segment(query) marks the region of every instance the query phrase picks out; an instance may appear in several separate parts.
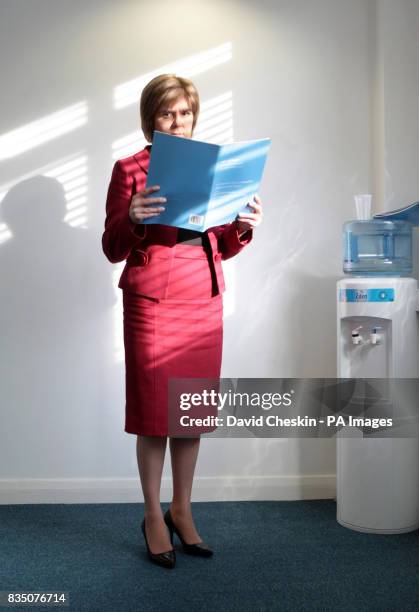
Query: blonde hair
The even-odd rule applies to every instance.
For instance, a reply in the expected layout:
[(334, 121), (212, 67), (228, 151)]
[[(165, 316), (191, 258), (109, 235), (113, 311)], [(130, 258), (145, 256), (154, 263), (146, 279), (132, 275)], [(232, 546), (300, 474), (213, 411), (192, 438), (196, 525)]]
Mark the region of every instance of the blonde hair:
[(194, 129), (198, 118), (200, 107), (199, 95), (197, 90), (193, 83), (188, 79), (177, 76), (173, 74), (164, 74), (156, 77), (149, 82), (144, 88), (141, 95), (140, 104), (141, 127), (147, 141), (151, 142), (153, 137), (155, 119), (158, 112), (161, 107), (166, 104), (174, 101), (184, 96), (190, 105), (193, 115), (193, 121), (192, 132)]

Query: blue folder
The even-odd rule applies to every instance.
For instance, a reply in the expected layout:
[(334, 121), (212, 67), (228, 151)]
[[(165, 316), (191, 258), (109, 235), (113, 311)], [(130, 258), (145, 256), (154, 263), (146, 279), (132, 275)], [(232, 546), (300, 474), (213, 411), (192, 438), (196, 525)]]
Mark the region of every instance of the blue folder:
[(157, 216), (142, 222), (146, 224), (164, 224), (203, 232), (212, 227), (233, 221), (239, 212), (247, 209), (253, 212), (247, 205), (258, 191), (271, 141), (266, 139), (218, 145), (170, 135), (156, 131), (154, 134), (146, 186), (159, 185), (161, 189), (152, 195), (166, 197), (165, 210)]

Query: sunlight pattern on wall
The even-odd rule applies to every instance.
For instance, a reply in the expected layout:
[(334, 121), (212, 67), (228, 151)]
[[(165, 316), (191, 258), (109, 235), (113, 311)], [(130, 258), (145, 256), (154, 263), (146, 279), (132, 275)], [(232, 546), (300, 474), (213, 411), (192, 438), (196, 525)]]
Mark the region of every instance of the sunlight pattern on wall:
[(44, 172), (44, 175), (56, 179), (62, 184), (65, 194), (67, 212), (64, 221), (73, 227), (86, 227), (87, 223), (88, 168), (86, 155), (79, 155), (69, 161), (56, 166), (51, 170)]
[(200, 115), (194, 135), (194, 139), (210, 142), (216, 144), (224, 144), (233, 140), (233, 101), (232, 92), (229, 91), (202, 103)]
[(115, 141), (112, 145), (112, 159), (115, 161), (122, 158), (127, 157), (143, 149), (148, 143), (142, 135), (142, 133), (140, 129), (137, 130)]
[[(0, 221), (0, 245), (6, 242), (12, 238), (13, 234), (6, 223)], [(5, 184), (1, 186), (0, 191), (0, 215), (1, 213), (1, 203), (10, 189), (11, 189), (15, 183), (11, 182), (9, 184)]]
[(86, 101), (68, 107), (27, 124), (0, 136), (0, 161), (15, 157), (36, 147), (74, 130), (87, 123), (88, 106)]
[(0, 245), (8, 240), (12, 238), (12, 233), (8, 227), (6, 223), (0, 223)]
[(155, 70), (115, 87), (114, 92), (114, 105), (115, 109), (120, 109), (138, 103), (141, 92), (145, 85), (154, 77), (164, 73), (174, 73), (189, 78), (195, 76), (232, 59), (232, 43), (228, 42), (208, 50), (176, 61), (160, 67)]

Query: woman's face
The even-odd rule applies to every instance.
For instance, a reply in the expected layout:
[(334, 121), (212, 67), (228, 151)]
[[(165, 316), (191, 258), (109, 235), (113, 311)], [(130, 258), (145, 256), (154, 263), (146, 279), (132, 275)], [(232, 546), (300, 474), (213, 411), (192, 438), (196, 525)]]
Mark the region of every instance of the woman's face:
[(154, 123), (154, 128), (155, 130), (169, 134), (188, 138), (192, 138), (193, 112), (186, 98), (182, 97), (160, 108), (156, 115)]

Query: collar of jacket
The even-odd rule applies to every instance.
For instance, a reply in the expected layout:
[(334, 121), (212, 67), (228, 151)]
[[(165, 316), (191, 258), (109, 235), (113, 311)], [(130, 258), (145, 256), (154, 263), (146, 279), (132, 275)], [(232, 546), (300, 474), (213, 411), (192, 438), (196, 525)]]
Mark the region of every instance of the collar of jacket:
[(146, 173), (147, 175), (150, 161), (151, 147), (151, 145), (148, 145), (141, 151), (137, 153), (133, 156), (136, 161), (142, 170)]

